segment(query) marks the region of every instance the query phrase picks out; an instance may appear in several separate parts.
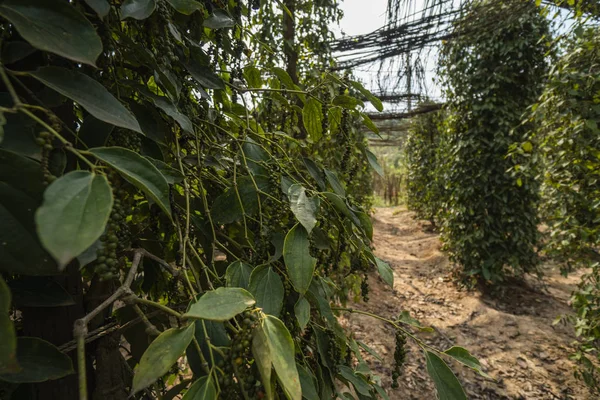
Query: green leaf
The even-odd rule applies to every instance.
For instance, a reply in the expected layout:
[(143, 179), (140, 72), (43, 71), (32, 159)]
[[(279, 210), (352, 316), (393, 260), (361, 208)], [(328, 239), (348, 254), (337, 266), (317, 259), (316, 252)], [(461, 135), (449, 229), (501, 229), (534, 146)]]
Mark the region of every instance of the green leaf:
[(267, 339), (267, 343), (272, 359), (272, 363), (278, 379), (288, 399), (293, 400), (301, 400), (302, 396), (302, 392), (295, 360), (295, 349), (293, 340), (289, 332), (282, 321), (275, 317), (267, 315), (263, 322), (262, 328)]
[(345, 95), (339, 95), (334, 98), (332, 103), (343, 108), (350, 109), (356, 109), (357, 106), (361, 106), (364, 107), (364, 104), (359, 100), (351, 96)]
[(360, 113), (361, 116), (366, 127), (374, 133), (378, 135), (380, 134), (380, 130), (379, 129), (367, 114), (363, 113)]
[(346, 195), (345, 190), (335, 173), (327, 169), (324, 169), (325, 174), (328, 181), (334, 192), (340, 196), (343, 197)]
[(109, 14), (110, 10), (110, 5), (107, 0), (85, 0), (86, 3), (97, 13), (100, 18), (104, 18), (105, 17)]
[(169, 199), (169, 187), (167, 181), (158, 169), (149, 161), (131, 150), (120, 147), (100, 147), (89, 150), (94, 156), (108, 164), (114, 168), (129, 182), (141, 190), (162, 208), (167, 215), (171, 216), (171, 211)]
[(144, 353), (134, 373), (131, 394), (132, 395), (149, 386), (168, 372), (173, 364), (181, 357), (192, 340), (194, 333), (195, 324), (193, 323), (185, 327), (177, 329), (173, 328), (161, 333), (150, 345)]
[(144, 157), (149, 161), (156, 167), (166, 180), (168, 184), (173, 184), (178, 183), (183, 181), (185, 177), (180, 171), (161, 161), (147, 156)]
[(250, 293), (244, 289), (240, 288), (230, 288), (220, 287), (215, 290), (207, 292), (195, 303), (191, 306), (189, 310), (184, 316), (186, 318), (196, 318), (217, 321), (224, 321), (228, 320), (257, 303)]
[(133, 18), (137, 20), (143, 20), (149, 17), (154, 11), (156, 7), (155, 0), (125, 0), (121, 6), (120, 10), (121, 14), (121, 19), (123, 20), (127, 18)]
[(189, 389), (183, 397), (182, 400), (217, 400), (217, 393), (216, 388), (212, 380), (212, 375), (199, 378)]
[(210, 29), (216, 29), (229, 28), (235, 26), (235, 21), (224, 11), (220, 9), (216, 9), (213, 14), (209, 16), (210, 17), (204, 20), (203, 26)]
[(36, 71), (28, 73), (32, 76), (44, 84), (76, 102), (97, 118), (108, 123), (142, 133), (140, 126), (134, 116), (101, 84), (90, 77), (78, 71), (59, 67), (50, 66), (40, 68)]
[(316, 380), (312, 372), (309, 372), (308, 368), (300, 364), (296, 364), (298, 369), (299, 375), (302, 391), (302, 397), (308, 400), (320, 400), (320, 398), (316, 387), (315, 380)]
[(208, 67), (200, 65), (194, 62), (185, 64), (186, 68), (192, 77), (203, 87), (207, 89), (225, 89), (225, 85), (221, 77), (215, 73)]
[(10, 288), (14, 299), (14, 303), (19, 307), (62, 307), (76, 304), (73, 297), (58, 283), (54, 279), (50, 279), (38, 277), (22, 277), (10, 282)]
[(370, 216), (363, 212), (354, 212), (355, 216), (356, 215), (360, 222), (361, 227), (363, 228), (369, 240), (373, 240), (373, 228), (371, 218)]
[(317, 182), (317, 184), (321, 190), (325, 190), (326, 186), (323, 177), (323, 170), (312, 160), (308, 158), (303, 158), (303, 162), (312, 178)]
[(352, 384), (357, 392), (364, 396), (370, 397), (370, 387), (366, 380), (358, 375), (349, 367), (344, 365), (339, 365), (339, 373), (344, 379)]
[[(222, 347), (230, 346), (231, 342), (224, 325), (222, 322), (203, 320), (196, 320), (195, 336), (200, 346), (200, 348), (209, 367), (212, 368), (213, 363), (217, 364), (224, 359), (222, 356), (212, 350), (207, 341), (210, 340), (210, 344), (215, 346)], [(188, 347), (186, 351), (187, 358), (193, 373), (197, 376), (201, 376), (205, 374), (203, 366), (203, 362), (197, 350), (196, 346), (192, 343)]]
[(309, 248), (308, 232), (299, 224), (297, 224), (287, 233), (284, 244), (283, 255), (290, 280), (296, 291), (303, 294), (307, 291), (310, 286), (317, 260), (310, 255)]
[(195, 0), (167, 0), (167, 2), (171, 4), (172, 7), (180, 13), (186, 15), (191, 15), (194, 11), (203, 9), (203, 5)]
[(262, 308), (264, 313), (276, 316), (280, 314), (283, 304), (285, 292), (281, 278), (271, 267), (265, 266), (254, 269), (250, 277), (249, 290), (256, 300), (256, 306)]
[(273, 392), (271, 384), (272, 367), (273, 357), (270, 350), (267, 337), (261, 324), (253, 330), (252, 348), (252, 352), (264, 386), (267, 400), (273, 400)]
[(247, 83), (249, 88), (261, 88), (263, 83), (261, 77), (261, 73), (259, 69), (252, 65), (247, 65), (244, 69), (243, 75)]
[(349, 209), (343, 198), (338, 195), (334, 193), (328, 192), (324, 192), (323, 194), (327, 199), (327, 200), (331, 202), (338, 212), (347, 217), (351, 219), (351, 220), (356, 226), (361, 227), (360, 221), (356, 215)]
[(303, 117), (303, 123), (306, 130), (310, 138), (313, 143), (317, 143), (321, 139), (323, 132), (322, 119), (323, 121), (322, 107), (320, 102), (314, 98), (310, 98), (304, 105), (302, 113)]
[(365, 148), (365, 153), (368, 161), (371, 166), (375, 172), (379, 175), (383, 177), (384, 173), (382, 168), (378, 161), (376, 156), (369, 150)]
[(34, 383), (57, 379), (74, 373), (71, 358), (57, 349), (54, 345), (38, 338), (32, 337), (19, 337), (17, 340), (17, 361), (21, 368), (20, 372), (0, 374), (0, 380), (13, 383)]
[(383, 360), (379, 354), (374, 350), (363, 342), (357, 340), (356, 342), (357, 344), (371, 355), (381, 362), (383, 362)]
[(0, 3), (0, 14), (13, 24), (21, 36), (33, 46), (41, 50), (47, 51), (75, 61), (95, 66), (96, 60), (102, 51), (102, 43), (93, 26), (73, 5), (61, 0), (5, 0)]
[[(140, 125), (143, 134), (150, 139), (160, 144), (165, 144), (166, 140), (170, 133), (167, 125), (155, 108), (140, 104), (133, 102), (129, 102), (130, 108)], [(86, 142), (89, 147), (99, 147), (104, 145), (104, 143), (100, 145), (92, 145)]]
[(458, 346), (454, 346), (449, 349), (445, 350), (444, 353), (466, 366), (476, 371), (481, 375), (487, 378), (491, 378), (487, 373), (483, 372), (479, 360), (471, 355), (468, 350)]
[(403, 323), (417, 328), (422, 331), (427, 332), (434, 332), (433, 328), (424, 326), (416, 319), (412, 317), (408, 311), (404, 310), (405, 311), (402, 311), (398, 318), (398, 321)]
[(246, 264), (241, 261), (235, 261), (228, 266), (225, 276), (228, 287), (240, 287), (244, 289), (248, 289), (248, 287), (253, 268), (247, 264)]
[(317, 222), (316, 216), (319, 205), (319, 199), (316, 197), (310, 198), (306, 196), (306, 189), (302, 186), (298, 184), (294, 184), (289, 187), (287, 192), (290, 202), (290, 206), (292, 211), (298, 220), (306, 230), (309, 235)]
[(367, 98), (370, 102), (379, 112), (383, 111), (383, 105), (380, 99), (375, 96), (360, 83), (354, 81), (350, 83), (354, 88), (358, 90), (361, 94)]
[(294, 313), (298, 321), (299, 326), (302, 331), (307, 325), (310, 319), (310, 304), (306, 298), (302, 297), (295, 303), (294, 309)]
[(0, 374), (18, 372), (20, 369), (17, 359), (17, 343), (15, 327), (9, 315), (11, 300), (11, 293), (7, 285), (0, 274), (0, 336), (3, 340), (0, 340)]
[(377, 258), (375, 258), (378, 270), (379, 273), (382, 278), (389, 286), (393, 288), (394, 286), (394, 277), (392, 268), (385, 262), (380, 259), (376, 257)]
[(432, 352), (426, 351), (425, 353), (427, 370), (430, 376), (434, 381), (437, 391), (440, 400), (466, 400), (467, 398), (460, 383), (452, 371), (441, 358)]
[(44, 193), (44, 200), (41, 206), (35, 213), (35, 219), (38, 233), (41, 243), (57, 262), (62, 270), (69, 262), (87, 249), (101, 236), (105, 229), (112, 208), (113, 200), (112, 193), (108, 181), (104, 175), (97, 175), (87, 171), (72, 171), (53, 182)]
[(289, 74), (283, 69), (279, 67), (273, 67), (271, 70), (274, 75), (279, 79), (281, 83), (289, 89), (294, 89), (297, 87), (296, 86), (293, 81)]

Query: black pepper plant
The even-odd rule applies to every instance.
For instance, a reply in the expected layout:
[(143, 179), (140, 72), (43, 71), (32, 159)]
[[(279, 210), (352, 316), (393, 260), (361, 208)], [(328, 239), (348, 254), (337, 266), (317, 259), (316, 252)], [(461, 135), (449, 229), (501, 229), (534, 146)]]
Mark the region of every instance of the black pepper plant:
[[(368, 150), (358, 124), (377, 129), (362, 111), (366, 100), (381, 110), (382, 104), (349, 74), (338, 76), (326, 71), (333, 60), (317, 37), (330, 35), (326, 25), (340, 16), (336, 3), (324, 1), (148, 0), (0, 0), (0, 123), (0, 338), (0, 387), (2, 399), (174, 399), (324, 399), (342, 397), (341, 387), (351, 387), (359, 399), (387, 398), (379, 377), (370, 370), (361, 352), (371, 350), (343, 329), (336, 318), (342, 312), (363, 312), (346, 307), (349, 298), (368, 297), (367, 276), (377, 270), (385, 282), (393, 286), (393, 271), (371, 251), (372, 225), (366, 209), (370, 166), (379, 169), (376, 158)], [(400, 336), (417, 340), (442, 399), (465, 399), (460, 383), (440, 356), (450, 357), (478, 371), (479, 363), (465, 349), (454, 347), (443, 353), (418, 341), (410, 330), (422, 328), (406, 313), (390, 318), (368, 314), (392, 325)], [(398, 367), (405, 361), (400, 346), (396, 360)]]

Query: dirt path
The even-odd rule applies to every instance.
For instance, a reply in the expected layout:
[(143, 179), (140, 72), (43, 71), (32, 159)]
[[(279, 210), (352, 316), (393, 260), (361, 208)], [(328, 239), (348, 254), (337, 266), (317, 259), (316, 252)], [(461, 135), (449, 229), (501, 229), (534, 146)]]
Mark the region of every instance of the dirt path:
[[(395, 285), (393, 291), (375, 276), (370, 281), (370, 302), (355, 307), (387, 316), (394, 316), (405, 310), (425, 324), (434, 328), (436, 333), (418, 333), (421, 339), (434, 346), (445, 349), (454, 344), (465, 347), (480, 360), (485, 370), (495, 381), (485, 379), (467, 369), (454, 364), (452, 368), (462, 382), (470, 399), (572, 399), (583, 400), (592, 398), (583, 384), (573, 378), (573, 364), (568, 358), (573, 338), (571, 328), (552, 324), (557, 315), (570, 312), (567, 301), (579, 278), (573, 275), (568, 278), (561, 277), (557, 270), (548, 268), (544, 286), (533, 278), (521, 286), (509, 286), (501, 299), (459, 289), (449, 278), (450, 266), (446, 256), (440, 250), (441, 245), (437, 234), (429, 232), (423, 224), (413, 219), (413, 213), (397, 208), (379, 208), (374, 217), (376, 255), (391, 265), (394, 271)], [(356, 337), (374, 348), (385, 359), (383, 364), (371, 357), (370, 364), (380, 374), (391, 399), (435, 400), (434, 388), (426, 373), (423, 358), (416, 345), (411, 345), (403, 375), (399, 380), (400, 386), (397, 390), (390, 389), (390, 370), (382, 365), (391, 365), (394, 351), (394, 337), (392, 329), (366, 316), (354, 314), (343, 322), (357, 332)]]

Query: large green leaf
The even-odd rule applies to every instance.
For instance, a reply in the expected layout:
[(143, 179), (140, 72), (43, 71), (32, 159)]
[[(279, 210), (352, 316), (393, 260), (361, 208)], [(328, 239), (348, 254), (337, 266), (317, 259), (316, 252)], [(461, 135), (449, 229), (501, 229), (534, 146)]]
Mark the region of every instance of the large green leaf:
[(245, 215), (252, 215), (258, 211), (258, 196), (260, 195), (257, 191), (257, 186), (259, 190), (267, 192), (270, 184), (266, 177), (257, 176), (253, 179), (247, 175), (237, 179), (237, 186), (233, 186), (229, 188), (222, 194), (216, 198), (212, 207), (211, 213), (215, 221), (225, 224), (233, 222), (240, 219)]
[(249, 88), (261, 88), (263, 83), (260, 70), (253, 65), (247, 65), (244, 69), (243, 74)]
[(462, 347), (454, 346), (449, 349), (445, 350), (444, 353), (461, 363), (476, 371), (481, 375), (487, 378), (491, 378), (487, 373), (483, 372), (481, 365), (478, 359), (472, 356), (469, 351)]
[(287, 192), (290, 202), (290, 208), (298, 220), (306, 230), (309, 235), (317, 222), (317, 218), (316, 218), (319, 205), (319, 199), (316, 197), (310, 198), (306, 196), (306, 189), (302, 186), (298, 184), (294, 184), (289, 187)]
[(169, 199), (169, 189), (168, 182), (158, 169), (148, 160), (136, 153), (128, 149), (120, 147), (100, 147), (89, 150), (94, 156), (108, 164), (114, 168), (128, 181), (141, 190), (162, 208), (167, 215), (171, 216), (171, 209)]
[(87, 171), (72, 171), (53, 182), (44, 193), (44, 200), (40, 208), (36, 211), (35, 218), (38, 233), (41, 243), (57, 262), (60, 268), (64, 268), (69, 262), (90, 247), (103, 233), (112, 208), (113, 199), (111, 190), (105, 175), (97, 175)]
[(72, 60), (94, 66), (96, 61), (102, 50), (102, 43), (93, 26), (73, 5), (61, 0), (5, 0), (0, 3), (0, 14), (12, 23), (23, 38), (36, 48), (54, 53)]
[(154, 11), (156, 7), (155, 0), (125, 0), (121, 6), (120, 10), (121, 14), (121, 19), (132, 18), (139, 20), (143, 20), (149, 17)]
[(317, 184), (321, 190), (325, 190), (326, 186), (324, 178), (323, 171), (314, 161), (308, 158), (304, 158), (303, 161), (308, 171), (311, 176), (317, 183)]
[(183, 397), (182, 400), (217, 400), (217, 393), (216, 388), (212, 380), (212, 375), (199, 378), (189, 389)]
[(227, 286), (232, 287), (239, 287), (247, 289), (250, 281), (250, 277), (253, 269), (250, 265), (246, 264), (241, 261), (235, 261), (229, 265), (226, 271), (225, 277), (226, 277)]
[(186, 15), (191, 15), (194, 11), (203, 9), (203, 5), (195, 0), (167, 0), (167, 2), (171, 4), (172, 7), (180, 13)]
[(11, 301), (11, 293), (7, 285), (0, 275), (0, 336), (3, 340), (0, 340), (0, 374), (5, 373), (18, 372), (20, 368), (17, 361), (17, 356), (16, 349), (17, 343), (15, 327), (9, 316)]
[(215, 290), (205, 293), (196, 303), (192, 304), (189, 311), (183, 316), (187, 318), (196, 318), (217, 321), (224, 321), (228, 320), (257, 303), (250, 293), (244, 289), (240, 288), (230, 288), (220, 287)]
[(78, 137), (88, 148), (105, 146), (108, 139), (114, 129), (114, 125), (100, 120), (89, 113), (84, 119), (78, 133)]
[(178, 183), (183, 181), (185, 177), (179, 170), (174, 168), (162, 161), (146, 156), (145, 158), (149, 161), (156, 167), (166, 180), (168, 184), (173, 184)]
[(309, 248), (308, 232), (299, 224), (297, 224), (287, 233), (284, 244), (283, 255), (290, 280), (296, 291), (303, 294), (307, 291), (310, 286), (317, 260), (310, 255)]
[(42, 382), (61, 378), (74, 373), (71, 358), (57, 349), (54, 345), (38, 338), (32, 337), (19, 337), (17, 340), (17, 361), (21, 368), (20, 372), (0, 374), (0, 380), (13, 383), (31, 383)]
[(358, 90), (369, 101), (379, 112), (383, 111), (383, 105), (380, 99), (375, 96), (360, 83), (354, 81), (350, 83), (354, 88)]
[(267, 400), (273, 400), (273, 392), (271, 384), (272, 366), (273, 357), (270, 350), (267, 337), (261, 324), (253, 330), (252, 352), (264, 386)]
[(435, 384), (437, 391), (440, 400), (466, 400), (467, 398), (460, 383), (452, 371), (440, 357), (429, 351), (425, 351), (426, 361), (426, 365), (428, 373), (433, 380)]
[(132, 395), (147, 387), (155, 382), (159, 378), (168, 372), (172, 365), (181, 357), (192, 340), (194, 333), (195, 324), (192, 323), (186, 327), (178, 329), (170, 329), (160, 334), (150, 345), (144, 353), (134, 374), (132, 386)]
[(379, 273), (382, 278), (389, 286), (393, 288), (394, 286), (394, 278), (393, 271), (389, 265), (385, 262), (378, 258), (375, 258), (378, 270)]
[(315, 143), (321, 139), (323, 132), (322, 119), (323, 121), (322, 107), (321, 103), (317, 100), (313, 98), (309, 98), (304, 105), (303, 110), (303, 123), (306, 130), (312, 142)]
[(339, 95), (334, 98), (332, 103), (343, 108), (350, 109), (354, 109), (358, 106), (364, 107), (364, 105), (362, 101), (351, 96), (347, 95)]
[(285, 292), (281, 278), (271, 267), (263, 266), (254, 270), (251, 275), (248, 291), (253, 295), (256, 300), (256, 306), (262, 308), (264, 313), (272, 315), (278, 316), (282, 309)]
[(97, 118), (108, 123), (142, 133), (140, 126), (133, 114), (129, 111), (103, 86), (98, 82), (90, 77), (78, 71), (54, 66), (43, 67), (29, 74), (51, 88), (76, 102)]
[(203, 22), (203, 26), (212, 29), (216, 29), (229, 28), (235, 26), (235, 21), (224, 11), (220, 9), (216, 9), (212, 15)]
[(288, 399), (293, 400), (301, 400), (302, 396), (302, 391), (295, 359), (295, 348), (293, 340), (289, 332), (282, 321), (275, 317), (267, 315), (262, 324), (262, 328), (267, 339), (267, 343), (272, 359), (272, 363), (278, 379)]
[(297, 364), (302, 391), (302, 397), (308, 400), (321, 400), (318, 393), (314, 375), (305, 367), (299, 364)]

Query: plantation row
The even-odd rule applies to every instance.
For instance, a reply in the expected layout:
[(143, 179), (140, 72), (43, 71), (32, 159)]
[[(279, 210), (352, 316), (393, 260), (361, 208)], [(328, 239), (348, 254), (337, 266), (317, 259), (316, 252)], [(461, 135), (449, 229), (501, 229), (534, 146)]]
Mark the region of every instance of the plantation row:
[[(539, 263), (543, 256), (559, 262), (565, 274), (576, 268), (591, 267), (571, 299), (576, 315), (567, 319), (575, 326), (581, 344), (573, 357), (581, 367), (575, 374), (597, 393), (600, 388), (597, 362), (600, 356), (598, 345), (600, 316), (597, 304), (600, 298), (600, 269), (598, 251), (600, 228), (599, 134), (600, 114), (600, 31), (593, 18), (599, 17), (596, 9), (586, 8), (566, 35), (552, 39), (549, 29), (550, 14), (527, 2), (503, 1), (491, 6), (485, 2), (472, 5), (454, 27), (459, 37), (443, 44), (440, 73), (446, 88), (448, 103), (442, 111), (418, 117), (412, 123), (406, 147), (408, 170), (407, 195), (409, 208), (415, 210), (420, 218), (428, 219), (440, 226), (445, 248), (455, 263), (457, 276), (469, 285), (479, 284), (496, 285), (510, 278), (529, 273), (543, 274)], [(483, 31), (474, 27), (488, 26)]]

